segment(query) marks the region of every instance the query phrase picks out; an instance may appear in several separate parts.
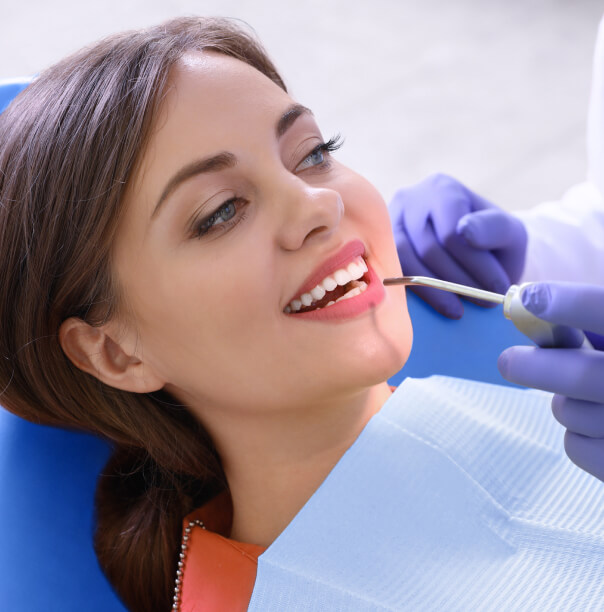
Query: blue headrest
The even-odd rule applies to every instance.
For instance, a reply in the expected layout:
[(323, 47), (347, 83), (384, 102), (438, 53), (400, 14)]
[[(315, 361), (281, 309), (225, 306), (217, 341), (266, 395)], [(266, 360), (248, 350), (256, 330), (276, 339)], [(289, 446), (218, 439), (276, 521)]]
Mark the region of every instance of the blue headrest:
[(109, 445), (89, 435), (31, 424), (0, 408), (0, 582), (1, 599), (15, 612), (47, 611), (52, 612), (88, 611), (93, 612), (125, 612), (124, 608), (110, 587), (98, 565), (92, 544), (93, 524), (93, 501), (97, 478), (110, 453)]
[(26, 88), (31, 81), (32, 78), (26, 77), (12, 79), (0, 80), (0, 113), (5, 110), (5, 109), (16, 95), (22, 90)]
[(411, 292), (407, 290), (407, 301), (413, 327), (414, 339), (410, 357), (403, 369), (389, 381), (396, 386), (406, 377), (420, 378), (438, 374), (504, 385), (515, 386), (502, 378), (497, 369), (497, 356), (506, 348), (512, 345), (531, 345), (530, 341), (516, 329), (512, 322), (504, 318), (502, 306), (498, 305), (493, 308), (483, 308), (464, 300), (464, 317), (456, 321), (448, 319), (435, 311)]

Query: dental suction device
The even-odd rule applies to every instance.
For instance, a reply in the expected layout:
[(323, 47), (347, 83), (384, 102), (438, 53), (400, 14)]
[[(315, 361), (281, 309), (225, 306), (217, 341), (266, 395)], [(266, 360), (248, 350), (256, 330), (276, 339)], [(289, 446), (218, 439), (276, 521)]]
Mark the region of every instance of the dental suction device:
[[(564, 346), (565, 340), (568, 336), (568, 328), (542, 320), (530, 312), (523, 306), (521, 296), (523, 288), (533, 283), (524, 283), (520, 285), (512, 285), (504, 295), (438, 279), (421, 276), (404, 276), (402, 277), (384, 279), (383, 284), (387, 286), (394, 285), (413, 285), (429, 287), (455, 293), (462, 296), (503, 305), (503, 313), (506, 318), (512, 321), (518, 330), (533, 341), (538, 347), (547, 348)], [(589, 346), (586, 338), (585, 343)]]

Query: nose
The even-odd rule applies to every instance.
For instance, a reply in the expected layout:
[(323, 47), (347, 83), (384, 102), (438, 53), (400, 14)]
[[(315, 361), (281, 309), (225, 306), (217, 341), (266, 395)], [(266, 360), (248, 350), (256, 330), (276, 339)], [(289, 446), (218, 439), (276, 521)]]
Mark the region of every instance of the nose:
[(285, 200), (282, 205), (285, 211), (279, 231), (278, 239), (281, 247), (289, 251), (297, 250), (309, 241), (322, 240), (330, 237), (339, 224), (344, 212), (344, 207), (341, 196), (338, 191), (323, 187), (312, 187), (300, 179), (294, 178), (290, 188), (282, 196)]

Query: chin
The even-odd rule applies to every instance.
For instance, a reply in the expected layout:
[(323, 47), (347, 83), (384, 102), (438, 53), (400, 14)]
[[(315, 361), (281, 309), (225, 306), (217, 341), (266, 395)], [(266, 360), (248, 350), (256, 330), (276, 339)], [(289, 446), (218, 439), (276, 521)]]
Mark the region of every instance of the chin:
[(370, 369), (379, 372), (382, 380), (387, 380), (401, 370), (407, 362), (411, 351), (413, 339), (413, 329), (404, 294), (401, 299), (388, 299), (385, 307), (381, 320), (372, 354), (367, 354), (367, 359), (371, 361), (372, 365)]
[(350, 363), (350, 368), (356, 372), (355, 381), (362, 386), (371, 386), (386, 381), (400, 371), (407, 362), (412, 348), (413, 332), (409, 316), (406, 308), (402, 313), (398, 313), (393, 323), (387, 326), (388, 333), (375, 334), (360, 341), (355, 347), (351, 347), (350, 357), (354, 360), (354, 364)]

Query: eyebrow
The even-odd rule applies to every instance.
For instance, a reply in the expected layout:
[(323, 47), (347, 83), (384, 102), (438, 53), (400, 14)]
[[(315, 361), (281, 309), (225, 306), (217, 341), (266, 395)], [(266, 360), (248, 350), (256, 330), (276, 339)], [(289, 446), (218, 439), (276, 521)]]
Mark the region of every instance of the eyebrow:
[(294, 104), (287, 109), (280, 118), (276, 125), (276, 132), (277, 138), (281, 138), (296, 120), (300, 116), (304, 114), (313, 114), (310, 109), (300, 104)]
[[(221, 153), (189, 163), (176, 172), (170, 179), (164, 188), (155, 206), (151, 219), (157, 215), (161, 206), (168, 197), (184, 182), (198, 175), (208, 173), (215, 172), (234, 167), (237, 162), (237, 158), (231, 152), (221, 152)], [(281, 116), (277, 122), (275, 128), (275, 133), (279, 140), (293, 124), (297, 118), (304, 114), (308, 114), (312, 115), (312, 111), (306, 107), (300, 104), (294, 104), (287, 109)]]
[(220, 171), (235, 166), (237, 160), (233, 154), (228, 152), (223, 152), (213, 156), (191, 162), (183, 167), (175, 174), (171, 178), (166, 185), (155, 207), (151, 218), (156, 216), (162, 204), (176, 189), (179, 185), (193, 177), (201, 174)]

